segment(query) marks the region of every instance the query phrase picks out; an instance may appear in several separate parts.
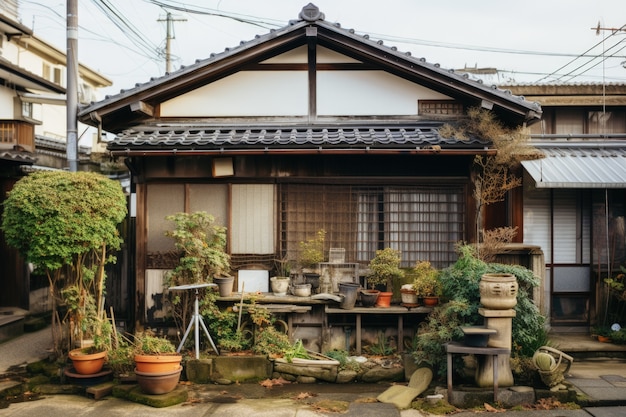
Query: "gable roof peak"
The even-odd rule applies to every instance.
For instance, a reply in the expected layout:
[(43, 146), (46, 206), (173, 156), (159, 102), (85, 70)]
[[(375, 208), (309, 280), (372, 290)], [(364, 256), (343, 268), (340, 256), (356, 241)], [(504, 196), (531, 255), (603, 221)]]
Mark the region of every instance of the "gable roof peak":
[(299, 14), (300, 19), (308, 22), (312, 22), (325, 19), (325, 15), (320, 12), (319, 8), (312, 3), (305, 5)]

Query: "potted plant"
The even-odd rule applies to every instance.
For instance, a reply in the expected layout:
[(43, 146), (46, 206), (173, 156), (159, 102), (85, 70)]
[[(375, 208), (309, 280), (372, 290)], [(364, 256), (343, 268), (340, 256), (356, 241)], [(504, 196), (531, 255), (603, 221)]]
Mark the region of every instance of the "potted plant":
[(324, 229), (320, 229), (313, 238), (299, 242), (300, 253), (299, 254), (300, 263), (303, 269), (302, 271), (305, 279), (305, 283), (311, 284), (311, 287), (314, 292), (319, 287), (320, 281), (320, 275), (317, 270), (318, 264), (324, 261), (324, 251), (326, 232)]
[[(122, 241), (118, 227), (127, 215), (126, 197), (119, 183), (99, 174), (87, 172), (43, 171), (31, 174), (20, 179), (9, 193), (4, 205), (2, 226), (7, 244), (13, 247), (42, 274), (46, 275), (49, 283), (52, 305), (52, 336), (55, 353), (61, 357), (61, 335), (70, 335), (69, 346), (73, 346), (84, 338), (83, 327), (88, 324), (83, 320), (86, 310), (93, 308), (96, 313), (90, 318), (98, 318), (104, 326), (105, 265), (116, 261), (114, 254), (121, 246)], [(60, 303), (68, 304), (68, 299), (61, 294), (68, 289), (67, 296), (71, 293), (73, 306), (63, 305), (68, 312), (63, 323), (58, 317), (65, 317), (56, 310)]]
[(135, 346), (134, 359), (136, 367), (135, 372), (140, 389), (145, 393), (150, 394), (163, 394), (172, 391), (176, 386), (179, 380), (182, 369), (181, 363), (182, 355), (177, 352), (172, 342), (165, 338), (158, 337), (145, 333), (139, 333), (135, 335), (134, 346)]
[(442, 291), (442, 286), (439, 277), (439, 271), (432, 266), (429, 261), (418, 261), (413, 269), (414, 279), (413, 285), (418, 297), (422, 299), (425, 305), (430, 306), (437, 304)]
[(107, 356), (107, 352), (111, 349), (112, 324), (103, 312), (98, 312), (92, 295), (74, 285), (63, 290), (61, 294), (68, 309), (68, 313), (79, 321), (76, 323), (72, 322), (71, 332), (77, 334), (80, 341), (80, 347), (69, 351), (67, 356), (72, 362), (74, 370), (78, 373), (84, 375), (91, 375), (99, 373), (102, 369)]
[(376, 255), (369, 263), (370, 272), (368, 276), (368, 285), (373, 288), (379, 285), (385, 285), (385, 291), (381, 291), (375, 304), (380, 307), (389, 307), (392, 294), (393, 281), (404, 277), (404, 271), (400, 269), (401, 257), (401, 252), (397, 250), (388, 247), (384, 249), (376, 251)]
[(278, 296), (282, 296), (286, 295), (288, 288), (289, 290), (290, 280), (291, 264), (289, 260), (285, 258), (274, 261), (276, 273), (277, 275), (270, 278), (271, 287), (274, 294)]

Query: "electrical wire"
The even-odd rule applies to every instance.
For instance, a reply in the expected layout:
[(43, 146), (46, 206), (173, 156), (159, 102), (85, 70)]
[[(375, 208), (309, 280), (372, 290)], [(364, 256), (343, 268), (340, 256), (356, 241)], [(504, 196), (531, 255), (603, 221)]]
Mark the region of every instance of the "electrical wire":
[[(578, 59), (585, 57), (586, 54), (596, 48), (603, 45), (606, 39), (610, 38), (616, 35), (619, 31), (614, 31), (609, 37), (605, 38), (597, 43), (575, 58), (551, 73), (534, 82), (539, 83), (544, 80), (549, 78), (573, 63)], [(626, 26), (626, 24), (619, 29), (621, 30)], [(598, 57), (596, 54), (596, 58)], [(604, 58), (604, 56), (601, 57)]]

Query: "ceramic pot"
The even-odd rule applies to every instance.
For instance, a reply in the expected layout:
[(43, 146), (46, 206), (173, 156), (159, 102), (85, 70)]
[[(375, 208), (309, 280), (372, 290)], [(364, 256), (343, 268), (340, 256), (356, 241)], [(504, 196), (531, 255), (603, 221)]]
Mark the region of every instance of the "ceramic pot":
[(340, 304), (340, 308), (345, 309), (353, 309), (356, 303), (357, 295), (358, 297), (358, 291), (361, 285), (354, 283), (343, 282), (339, 284), (339, 290), (340, 294), (344, 295), (344, 297)]
[(404, 304), (410, 305), (414, 305), (418, 304), (418, 298), (417, 294), (415, 290), (405, 289), (401, 289), (401, 302)]
[(272, 290), (273, 294), (277, 296), (285, 296), (289, 287), (290, 281), (290, 277), (270, 277), (270, 283)]
[(213, 282), (218, 285), (220, 297), (227, 297), (231, 295), (233, 289), (234, 277), (214, 277)]
[(73, 350), (68, 353), (68, 357), (72, 360), (73, 366), (77, 373), (83, 375), (90, 375), (98, 373), (102, 370), (107, 353), (106, 351), (91, 353), (85, 353), (84, 349), (79, 348)]
[(381, 307), (386, 308), (390, 307), (391, 303), (391, 299), (393, 294), (392, 292), (380, 292), (375, 305), (377, 307)]
[(360, 292), (361, 303), (363, 307), (372, 307), (374, 306), (376, 302), (380, 292), (379, 290), (369, 289), (361, 289)]
[(141, 372), (156, 373), (171, 372), (177, 369), (180, 365), (182, 358), (182, 354), (156, 354), (150, 355), (140, 354), (136, 354), (134, 358), (136, 369)]
[(142, 372), (135, 369), (135, 373), (138, 385), (143, 393), (155, 395), (168, 393), (174, 390), (178, 383), (182, 369), (182, 366), (178, 366), (176, 370), (158, 373)]
[(518, 284), (516, 278), (513, 274), (498, 273), (482, 274), (479, 287), (480, 295), (480, 303), (487, 309), (501, 310), (514, 308), (517, 303)]
[(295, 284), (293, 288), (293, 294), (296, 296), (303, 297), (307, 297), (311, 295), (311, 284)]
[(314, 292), (319, 288), (320, 284), (320, 274), (314, 273), (303, 273), (305, 279), (305, 283), (310, 284), (311, 286), (312, 291)]

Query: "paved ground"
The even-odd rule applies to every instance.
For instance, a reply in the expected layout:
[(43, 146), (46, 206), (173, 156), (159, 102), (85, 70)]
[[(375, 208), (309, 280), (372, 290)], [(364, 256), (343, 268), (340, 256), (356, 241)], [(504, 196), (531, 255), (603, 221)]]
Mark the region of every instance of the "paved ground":
[[(263, 417), (304, 417), (326, 415), (357, 417), (383, 416), (388, 417), (419, 417), (425, 415), (415, 410), (398, 410), (388, 404), (365, 402), (385, 390), (386, 386), (361, 384), (339, 391), (332, 384), (288, 386), (277, 390), (270, 396), (255, 391), (267, 390), (256, 384), (243, 384), (239, 386), (218, 387), (209, 385), (212, 394), (207, 390), (203, 393), (191, 391), (196, 401), (162, 409), (154, 408), (110, 397), (97, 401), (75, 395), (53, 395), (36, 401), (12, 404), (6, 409), (0, 409), (0, 415), (10, 417), (42, 417), (92, 416), (149, 417), (170, 416)], [(607, 407), (593, 407), (577, 410), (511, 411), (502, 414), (513, 414), (517, 417), (603, 417), (626, 416), (626, 390), (626, 359), (598, 357), (589, 359), (575, 360), (567, 379), (582, 393)], [(48, 356), (50, 352), (50, 330), (47, 328), (0, 344), (0, 374), (10, 367), (39, 360)], [(556, 347), (568, 353), (579, 354), (587, 349), (591, 352), (599, 352), (609, 356), (615, 356), (610, 350), (615, 349), (615, 345), (600, 346), (586, 335), (557, 336)], [(315, 409), (310, 405), (322, 400), (350, 402), (347, 414), (327, 413)], [(310, 398), (294, 399), (303, 392), (314, 395)], [(463, 412), (455, 415), (459, 417), (474, 416), (474, 412)], [(624, 351), (624, 347), (619, 345), (618, 350)]]

